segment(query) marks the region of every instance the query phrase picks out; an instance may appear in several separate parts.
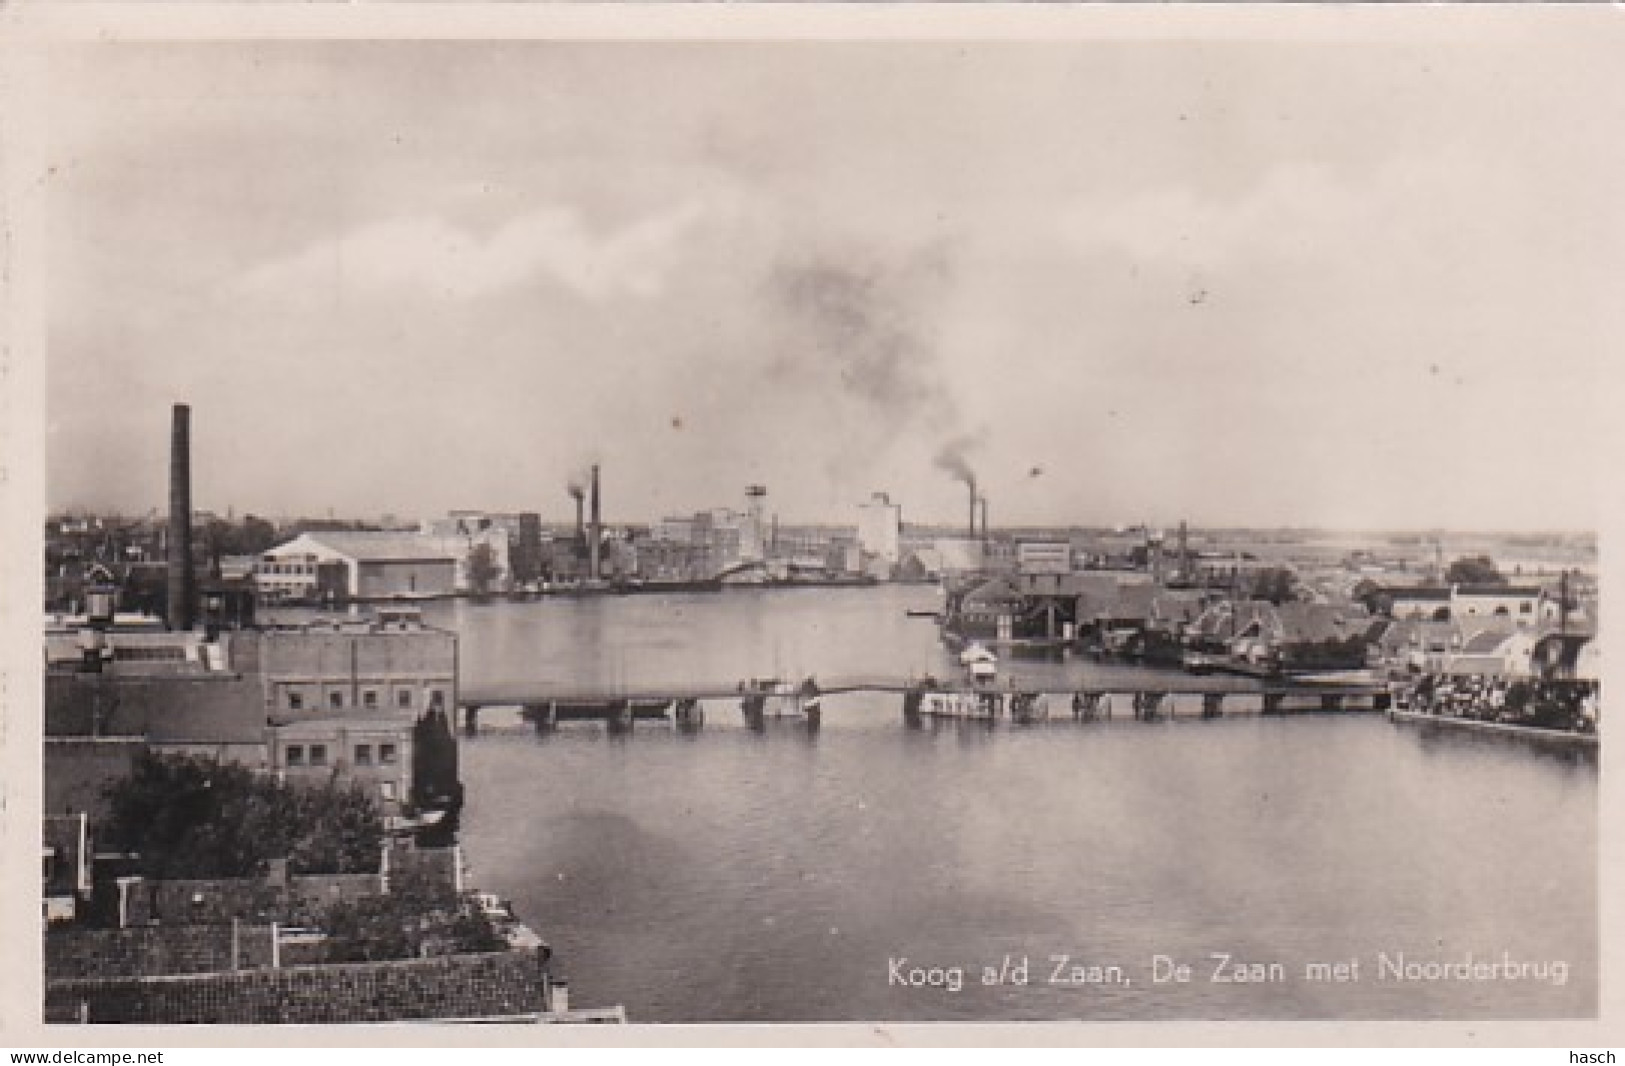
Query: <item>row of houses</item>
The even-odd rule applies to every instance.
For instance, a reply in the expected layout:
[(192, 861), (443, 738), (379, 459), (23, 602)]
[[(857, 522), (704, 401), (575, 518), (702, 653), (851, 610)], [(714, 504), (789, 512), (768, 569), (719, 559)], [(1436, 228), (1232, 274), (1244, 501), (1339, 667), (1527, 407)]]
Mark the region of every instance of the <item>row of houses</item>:
[(1031, 573), (984, 577), (948, 587), (948, 617), (971, 639), (1001, 641), (1025, 639), (1098, 640), (1123, 631), (1153, 629), (1181, 635), (1211, 635), (1221, 621), (1234, 626), (1243, 612), (1267, 618), (1267, 629), (1297, 629), (1335, 617), (1365, 616), (1363, 607), (1331, 608), (1323, 604), (1289, 603), (1277, 606), (1263, 601), (1236, 601), (1220, 593), (1197, 589), (1171, 588), (1158, 583), (1149, 572), (1109, 572)]
[(454, 634), (424, 626), (413, 611), (395, 608), (370, 615), (273, 617), (271, 628), (220, 633), (154, 631), (143, 626), (49, 627), (44, 637), (44, 811), (53, 819), (83, 819), (91, 836), (105, 812), (104, 793), (146, 754), (193, 756), (240, 765), (291, 784), (349, 783), (369, 792), (385, 816), (408, 825), (426, 753), (424, 741), (454, 748), (457, 642)]
[(1337, 670), (1398, 663), (1419, 655), (1433, 665), (1446, 653), (1470, 664), (1476, 655), (1502, 662), (1523, 656), (1526, 667), (1539, 641), (1558, 629), (1591, 630), (1584, 616), (1569, 619), (1556, 601), (1539, 589), (1459, 586), (1440, 590), (1396, 590), (1393, 614), (1373, 614), (1362, 604), (1236, 599), (1210, 591), (1166, 588), (1144, 573), (1083, 573), (997, 575), (949, 588), (943, 627), (950, 641), (1057, 649), (1083, 649), (1170, 665), (1225, 661), (1265, 669)]
[(1494, 618), (1441, 621), (1430, 619), (1403, 619), (1390, 624), (1374, 645), (1374, 660), (1395, 676), (1433, 676), (1600, 681), (1600, 642), (1593, 630), (1550, 627), (1514, 627)]

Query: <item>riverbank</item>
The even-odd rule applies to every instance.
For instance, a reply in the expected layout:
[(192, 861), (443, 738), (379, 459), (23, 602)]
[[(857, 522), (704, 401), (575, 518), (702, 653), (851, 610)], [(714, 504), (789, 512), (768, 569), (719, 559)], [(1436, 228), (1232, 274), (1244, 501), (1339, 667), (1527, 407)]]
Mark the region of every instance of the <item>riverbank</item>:
[(1600, 736), (1596, 733), (1586, 733), (1404, 710), (1390, 709), (1387, 713), (1391, 721), (1456, 729), (1483, 734), (1517, 738), (1538, 744), (1594, 751), (1600, 747)]

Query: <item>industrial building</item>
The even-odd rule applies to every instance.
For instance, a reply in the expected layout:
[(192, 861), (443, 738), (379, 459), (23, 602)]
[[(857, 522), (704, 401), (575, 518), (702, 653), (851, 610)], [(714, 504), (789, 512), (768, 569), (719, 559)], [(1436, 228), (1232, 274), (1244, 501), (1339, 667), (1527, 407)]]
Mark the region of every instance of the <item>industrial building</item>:
[(274, 728), (270, 732), (268, 767), (283, 781), (322, 786), (335, 778), (357, 784), (374, 797), (385, 815), (398, 815), (411, 795), (413, 721), (397, 717), (359, 717), (339, 716), (307, 719)]
[(885, 572), (884, 577), (901, 562), (901, 533), (902, 529), (901, 506), (892, 502), (885, 492), (875, 492), (868, 501), (858, 506), (857, 538), (859, 547), (866, 559), (873, 559)]
[(414, 533), (386, 532), (324, 531), (306, 533), (263, 554), (256, 574), (273, 567), (305, 567), (296, 576), (309, 578), (309, 588), (317, 588), (316, 576), (324, 565), (337, 564), (342, 567), (344, 596), (353, 600), (447, 596), (457, 591), (458, 558), (429, 539)]
[(424, 626), (413, 610), (385, 609), (372, 616), (314, 619), (303, 625), (237, 636), (246, 656), (251, 645), (254, 675), (260, 680), (263, 711), (285, 721), (334, 712), (416, 714), (436, 704), (456, 706), (457, 637), (453, 633)]

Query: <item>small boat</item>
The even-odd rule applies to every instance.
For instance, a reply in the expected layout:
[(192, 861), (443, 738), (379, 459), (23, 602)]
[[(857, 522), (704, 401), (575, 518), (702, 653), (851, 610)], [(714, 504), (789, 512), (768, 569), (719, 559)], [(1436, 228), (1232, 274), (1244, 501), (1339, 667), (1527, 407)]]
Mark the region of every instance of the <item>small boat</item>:
[(1182, 655), (1182, 666), (1187, 672), (1198, 675), (1205, 675), (1211, 673), (1220, 666), (1222, 660), (1217, 656), (1210, 653), (1194, 650), (1186, 650)]
[(496, 933), (513, 949), (538, 949), (550, 955), (551, 950), (545, 941), (519, 919), (511, 902), (488, 892), (471, 893), (470, 902)]
[(1373, 668), (1357, 669), (1305, 671), (1289, 670), (1284, 673), (1292, 681), (1304, 684), (1345, 685), (1376, 685), (1380, 680), (1377, 673)]
[(961, 664), (966, 667), (971, 678), (979, 682), (991, 680), (997, 677), (997, 656), (982, 645), (978, 643), (969, 646), (962, 651), (959, 657)]
[(985, 663), (996, 664), (997, 656), (980, 643), (971, 643), (960, 653), (959, 658), (961, 665), (972, 666), (978, 663)]

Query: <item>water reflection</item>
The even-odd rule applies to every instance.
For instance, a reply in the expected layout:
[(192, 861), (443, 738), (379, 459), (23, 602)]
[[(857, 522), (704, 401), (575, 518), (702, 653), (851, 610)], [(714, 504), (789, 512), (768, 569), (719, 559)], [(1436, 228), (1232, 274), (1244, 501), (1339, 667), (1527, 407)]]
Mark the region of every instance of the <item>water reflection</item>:
[[(1133, 720), (1122, 705), (1112, 720), (1076, 721), (1065, 709), (1033, 724), (904, 716), (900, 696), (831, 697), (818, 724), (765, 716), (754, 729), (735, 700), (705, 702), (703, 726), (642, 720), (613, 737), (602, 723), (569, 722), (546, 734), (485, 728), (462, 749), (470, 796), (463, 838), (479, 886), (507, 895), (549, 938), (580, 1002), (627, 1004), (634, 1021), (893, 1019), (1518, 1018), (1583, 1016), (1597, 1009), (1596, 765), (1586, 756), (1370, 715)], [(581, 611), (466, 610), (465, 666), (487, 677), (691, 677), (685, 667), (754, 678), (799, 658), (802, 674), (884, 673), (941, 655), (933, 627), (902, 615), (913, 589), (872, 595), (748, 597), (646, 605), (604, 603)], [(1567, 961), (1568, 984), (1364, 981), (1340, 986), (1153, 986), (1148, 979), (1123, 988), (987, 987), (973, 981), (955, 996), (894, 987), (886, 979), (890, 956), (975, 965), (1025, 953), (1037, 963), (1060, 951), (1142, 976), (1155, 953), (1199, 961), (1216, 951), (1291, 964), (1404, 950), (1414, 956), (1471, 951)]]

